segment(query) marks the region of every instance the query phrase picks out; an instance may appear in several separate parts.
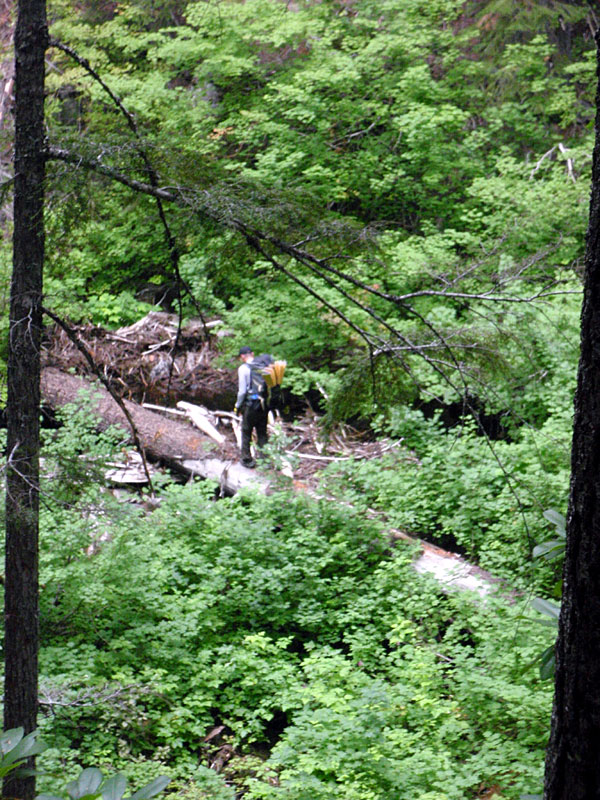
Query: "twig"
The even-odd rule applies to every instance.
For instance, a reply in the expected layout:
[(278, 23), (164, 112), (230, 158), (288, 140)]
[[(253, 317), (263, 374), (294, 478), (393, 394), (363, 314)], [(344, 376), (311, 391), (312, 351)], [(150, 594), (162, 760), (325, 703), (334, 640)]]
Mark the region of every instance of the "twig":
[(187, 415), (185, 412), (180, 410), (152, 404), (147, 403), (143, 403), (142, 407), (157, 411), (164, 413), (169, 413), (177, 416), (181, 416), (186, 417)]
[[(567, 171), (570, 178), (575, 184), (576, 180), (574, 175), (573, 166), (574, 163), (572, 158), (567, 157), (566, 161), (567, 165)], [(562, 143), (559, 143), (558, 147), (561, 153), (565, 156), (568, 150)]]
[(354, 132), (341, 137), (327, 144), (329, 148), (334, 148), (354, 138), (362, 137), (366, 135), (380, 122), (381, 118), (379, 117), (373, 122), (365, 129)]
[(312, 460), (329, 461), (334, 461), (334, 462), (351, 460), (355, 458), (364, 458), (367, 456), (344, 456), (340, 457), (332, 456), (315, 455), (300, 453), (296, 451), (291, 450), (287, 450), (284, 452), (288, 455), (292, 455), (300, 458)]
[(128, 344), (136, 344), (136, 342), (132, 340), (122, 336), (112, 333), (107, 333), (105, 337), (115, 341), (119, 341)]
[(545, 159), (551, 157), (556, 150), (557, 146), (555, 145), (542, 156), (536, 164), (535, 168), (531, 172), (529, 176), (530, 179), (535, 175), (540, 168)]
[(146, 350), (142, 352), (142, 355), (148, 355), (165, 346), (170, 345), (175, 341), (176, 337), (172, 337), (164, 341), (159, 342), (151, 346)]

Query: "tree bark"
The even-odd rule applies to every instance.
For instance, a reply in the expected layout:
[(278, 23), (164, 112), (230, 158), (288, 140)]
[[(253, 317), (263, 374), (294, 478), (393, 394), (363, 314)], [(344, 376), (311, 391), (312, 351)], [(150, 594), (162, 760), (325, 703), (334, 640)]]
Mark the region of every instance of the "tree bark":
[(598, 75), (596, 135), (592, 172), (592, 185), (585, 265), (584, 294), (581, 319), (581, 348), (574, 408), (574, 424), (569, 508), (567, 518), (567, 542), (564, 571), (563, 597), (557, 645), (555, 693), (550, 741), (547, 749), (545, 800), (589, 800), (600, 797), (600, 455), (600, 37), (597, 36), (598, 54)]
[[(38, 515), (40, 360), (42, 277), (44, 253), (44, 226), (43, 213), (45, 168), (44, 145), (44, 59), (48, 38), (44, 0), (20, 0), (15, 35), (15, 154), (13, 265), (11, 285), (7, 395), (6, 550), (5, 562), (4, 729), (22, 726), (27, 734), (36, 728), (37, 704), (38, 602)], [(5, 781), (4, 792), (27, 800), (35, 795), (35, 777)]]

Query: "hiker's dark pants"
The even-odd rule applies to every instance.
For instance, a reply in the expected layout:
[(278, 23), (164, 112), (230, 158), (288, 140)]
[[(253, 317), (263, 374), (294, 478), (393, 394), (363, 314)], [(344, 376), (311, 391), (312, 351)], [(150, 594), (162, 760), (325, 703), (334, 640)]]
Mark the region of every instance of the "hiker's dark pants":
[(268, 411), (258, 403), (251, 401), (244, 404), (241, 431), (242, 436), (241, 445), (241, 452), (242, 462), (248, 462), (252, 461), (250, 447), (252, 435), (252, 431), (256, 429), (258, 447), (262, 448), (268, 442), (267, 425)]

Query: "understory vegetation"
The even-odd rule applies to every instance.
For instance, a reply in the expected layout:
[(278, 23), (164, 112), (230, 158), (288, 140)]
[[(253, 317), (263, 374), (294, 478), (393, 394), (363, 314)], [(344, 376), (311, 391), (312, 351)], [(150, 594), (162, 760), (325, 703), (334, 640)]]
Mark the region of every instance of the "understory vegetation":
[[(80, 469), (79, 483), (71, 478), (69, 498), (61, 493), (71, 442), (80, 443), (86, 432), (85, 419), (71, 414), (54, 447), (56, 461), (49, 461), (42, 556), (41, 732), (52, 745), (38, 760), (45, 771), (73, 777), (82, 763), (123, 771), (136, 783), (167, 773), (185, 796), (231, 798), (244, 789), (246, 797), (343, 798), (463, 798), (497, 785), (506, 798), (537, 788), (540, 782), (551, 689), (538, 675), (536, 658), (552, 641), (552, 631), (541, 625), (529, 607), (529, 594), (507, 585), (491, 598), (443, 590), (436, 581), (413, 571), (414, 547), (391, 542), (381, 525), (342, 504), (281, 493), (268, 497), (245, 493), (217, 503), (203, 482), (165, 488), (161, 506), (150, 516), (116, 502), (86, 476), (101, 456), (97, 446)], [(220, 777), (207, 766), (222, 757)]]
[[(241, 343), (287, 360), (286, 389), (298, 405), (312, 404), (326, 433), (342, 421), (403, 443), (381, 459), (338, 461), (321, 472), (318, 500), (290, 487), (265, 497), (251, 491), (215, 502), (213, 486), (157, 480), (158, 508), (118, 502), (105, 486), (104, 467), (124, 447), (119, 431), (97, 432), (87, 404), (64, 411), (60, 429), (45, 431), (41, 519), (40, 731), (50, 746), (39, 758), (41, 792), (88, 766), (126, 773), (136, 786), (168, 773), (173, 791), (190, 800), (513, 800), (540, 790), (553, 687), (540, 676), (539, 660), (556, 635), (530, 601), (560, 597), (560, 562), (533, 557), (534, 548), (553, 536), (545, 511), (565, 512), (591, 158), (597, 13), (586, 2), (411, 0), (254, 0), (79, 2), (52, 0), (48, 5), (52, 46), (47, 75), (48, 178), (45, 306), (61, 318), (111, 328), (133, 323), (153, 307), (220, 322), (217, 364), (229, 367)], [(415, 548), (390, 535), (396, 529), (463, 555), (499, 580), (488, 597), (450, 590), (414, 570)], [(0, 246), (0, 331), (7, 334), (8, 235)], [(3, 161), (12, 133), (5, 119), (0, 142)], [(10, 214), (4, 204), (0, 221), (10, 235)], [(164, 206), (156, 207), (156, 186), (165, 193)]]

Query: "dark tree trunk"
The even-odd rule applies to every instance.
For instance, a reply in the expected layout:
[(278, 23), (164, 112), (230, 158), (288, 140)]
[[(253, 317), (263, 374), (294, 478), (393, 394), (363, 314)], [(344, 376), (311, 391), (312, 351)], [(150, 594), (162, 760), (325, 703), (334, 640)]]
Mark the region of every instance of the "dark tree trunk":
[[(547, 753), (545, 800), (592, 800), (600, 797), (600, 114), (597, 110), (596, 123), (596, 142), (593, 159), (590, 216), (587, 239), (584, 294), (581, 322), (581, 347), (575, 405), (570, 498), (567, 522), (567, 537), (562, 608), (557, 646), (556, 683), (551, 735)], [(600, 109), (600, 37), (597, 37), (599, 56), (597, 109)]]
[[(20, 0), (15, 35), (15, 155), (13, 267), (11, 287), (9, 348), (7, 382), (7, 440), (6, 507), (4, 728), (24, 727), (26, 733), (36, 728), (37, 698), (38, 604), (38, 502), (41, 308), (44, 247), (43, 192), (45, 161), (43, 152), (44, 138), (44, 59), (47, 42), (45, 0)], [(35, 778), (13, 779), (3, 792), (26, 800), (35, 794)]]

